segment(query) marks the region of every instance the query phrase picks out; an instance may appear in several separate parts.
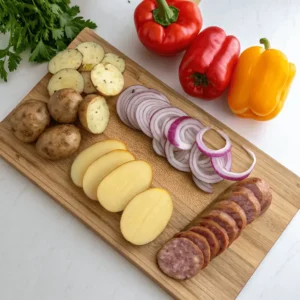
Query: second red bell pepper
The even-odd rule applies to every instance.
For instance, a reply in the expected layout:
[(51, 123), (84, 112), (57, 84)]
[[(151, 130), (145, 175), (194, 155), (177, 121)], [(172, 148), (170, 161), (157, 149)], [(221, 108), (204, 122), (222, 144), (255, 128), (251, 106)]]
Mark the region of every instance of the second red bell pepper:
[(137, 7), (134, 14), (134, 20), (138, 36), (143, 45), (151, 51), (159, 55), (166, 56), (170, 56), (178, 53), (186, 49), (196, 37), (201, 29), (202, 25), (202, 17), (199, 9), (197, 5), (189, 0), (143, 0)]
[(234, 70), (237, 63), (240, 52), (240, 44), (238, 39), (233, 36), (227, 36), (223, 29), (216, 27), (208, 27), (199, 34), (188, 49), (184, 56), (179, 68), (179, 74), (180, 82), (185, 92), (190, 95), (201, 99), (212, 100), (222, 95), (229, 84)]

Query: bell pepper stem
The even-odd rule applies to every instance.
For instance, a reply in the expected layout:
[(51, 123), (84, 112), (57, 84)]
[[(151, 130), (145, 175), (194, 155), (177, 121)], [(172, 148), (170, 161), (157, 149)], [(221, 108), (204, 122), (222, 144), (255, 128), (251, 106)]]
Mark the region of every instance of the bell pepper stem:
[(266, 50), (270, 49), (271, 46), (269, 40), (266, 38), (261, 38), (260, 40), (260, 44), (264, 45), (265, 49)]
[(170, 6), (168, 5), (166, 0), (156, 0), (157, 6), (158, 7), (154, 10), (153, 11), (153, 17), (155, 21), (156, 22), (163, 26), (168, 26), (174, 22), (176, 22), (178, 18), (179, 13), (179, 9), (173, 6)]

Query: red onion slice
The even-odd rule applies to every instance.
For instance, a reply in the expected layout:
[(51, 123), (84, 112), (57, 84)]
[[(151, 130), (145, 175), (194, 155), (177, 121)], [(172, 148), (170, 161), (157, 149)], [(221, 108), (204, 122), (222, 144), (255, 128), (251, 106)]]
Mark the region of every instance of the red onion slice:
[(168, 100), (160, 95), (156, 93), (146, 91), (138, 94), (129, 101), (127, 106), (126, 109), (127, 116), (130, 124), (135, 128), (139, 130), (140, 130), (140, 128), (136, 118), (136, 111), (138, 106), (142, 103), (151, 100), (155, 100), (159, 103), (169, 104)]
[[(168, 161), (172, 166), (178, 170), (185, 172), (190, 172), (189, 159), (189, 155), (185, 155), (185, 158), (181, 157), (178, 160), (178, 155), (179, 151), (168, 141), (167, 140), (165, 147), (165, 151), (166, 157)], [(181, 151), (186, 152), (189, 154), (189, 151)]]
[(193, 146), (196, 139), (197, 132), (203, 128), (204, 127), (201, 122), (197, 120), (190, 117), (186, 117), (185, 116), (177, 118), (169, 127), (167, 137), (171, 144), (172, 144), (176, 147), (183, 150), (190, 150)]
[[(211, 162), (207, 160), (208, 157), (201, 152), (198, 148), (196, 142), (191, 151), (189, 162), (191, 171), (196, 178), (206, 183), (213, 184), (213, 183), (217, 183), (223, 180), (223, 178), (217, 174), (212, 166)], [(231, 169), (232, 161), (232, 157), (231, 152), (228, 152), (224, 157), (220, 158), (220, 162), (225, 169), (229, 170)]]
[(157, 155), (158, 154), (160, 156), (165, 157), (165, 152), (163, 147), (160, 141), (159, 141), (155, 139), (153, 139), (152, 142), (153, 148)]
[(164, 127), (170, 119), (174, 118), (175, 117), (186, 116), (186, 113), (179, 109), (174, 107), (169, 107), (161, 109), (154, 114), (153, 115), (150, 122), (150, 129), (154, 138), (158, 140), (160, 140), (164, 135)]
[(145, 87), (140, 85), (133, 85), (124, 90), (120, 95), (118, 99), (116, 107), (117, 113), (122, 122), (126, 125), (132, 128), (133, 128), (129, 122), (128, 119), (126, 111), (126, 108), (130, 99), (138, 93), (143, 92), (141, 91), (145, 91), (149, 90)]
[(199, 132), (196, 137), (196, 142), (199, 149), (199, 150), (207, 156), (212, 157), (221, 157), (225, 155), (228, 151), (230, 151), (232, 146), (229, 138), (226, 134), (219, 130), (215, 130), (219, 133), (219, 135), (223, 137), (226, 142), (225, 146), (222, 148), (217, 150), (211, 149), (205, 145), (203, 138), (203, 136), (207, 131), (212, 129), (213, 128), (206, 127)]
[(140, 129), (142, 130), (144, 134), (151, 138), (153, 137), (152, 133), (150, 129), (150, 121), (153, 114), (155, 113), (159, 110), (166, 107), (170, 107), (170, 104), (166, 102), (162, 101), (153, 100), (149, 100), (143, 102), (139, 104), (136, 110), (136, 119)]
[(254, 153), (254, 152), (243, 146), (241, 147), (252, 157), (253, 161), (253, 162), (249, 169), (243, 172), (239, 173), (232, 172), (226, 169), (224, 165), (224, 161), (222, 161), (222, 158), (218, 157), (213, 157), (211, 158), (212, 166), (216, 173), (221, 177), (228, 180), (234, 181), (238, 181), (242, 180), (246, 178), (250, 175), (254, 168), (256, 163), (256, 157)]
[(211, 185), (200, 180), (194, 176), (192, 176), (194, 182), (200, 190), (204, 191), (203, 192), (212, 194), (213, 193), (213, 189)]

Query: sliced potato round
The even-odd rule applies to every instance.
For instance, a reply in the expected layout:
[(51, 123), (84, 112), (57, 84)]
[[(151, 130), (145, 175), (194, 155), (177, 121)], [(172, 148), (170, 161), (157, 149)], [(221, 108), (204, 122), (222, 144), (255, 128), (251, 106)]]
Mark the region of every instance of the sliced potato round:
[(111, 152), (110, 152), (105, 155), (101, 157), (91, 164), (87, 170), (84, 175), (83, 182), (83, 189), (86, 195), (92, 200), (97, 200), (97, 189), (101, 181), (109, 174), (115, 169), (125, 163), (135, 160), (135, 157), (129, 152), (125, 150), (116, 150)]
[(90, 71), (92, 70), (94, 66), (101, 62), (105, 54), (104, 49), (98, 44), (94, 42), (84, 42), (80, 44), (75, 48), (77, 49), (82, 53), (83, 57), (82, 66), (80, 67), (80, 71)]
[(49, 81), (47, 89), (51, 97), (56, 91), (66, 88), (72, 88), (79, 93), (82, 93), (84, 88), (84, 80), (82, 76), (77, 70), (71, 69), (62, 69), (52, 76), (50, 80)]
[(96, 89), (91, 80), (91, 72), (87, 71), (83, 72), (81, 72), (81, 74), (84, 80), (84, 88), (83, 92), (86, 94), (93, 94), (98, 93), (97, 89)]
[(71, 178), (74, 184), (79, 187), (83, 187), (83, 178), (86, 171), (91, 164), (99, 158), (104, 155), (114, 150), (121, 149), (125, 150), (127, 149), (126, 145), (122, 142), (117, 140), (107, 140), (96, 143), (82, 151), (74, 160), (71, 169)]
[(83, 58), (83, 56), (79, 50), (75, 49), (67, 49), (58, 53), (56, 56), (51, 59), (48, 65), (48, 71), (53, 74), (54, 74), (63, 69), (68, 69), (66, 68), (73, 69), (77, 69), (81, 66)]
[(91, 79), (93, 83), (96, 88), (102, 95), (107, 96), (114, 96), (119, 94), (122, 90), (124, 86), (124, 78), (122, 74), (116, 67), (111, 64), (107, 64), (105, 65), (101, 63), (96, 66), (95, 66), (91, 72)]
[(107, 210), (111, 212), (118, 212), (123, 211), (129, 202), (137, 195), (142, 192), (146, 190), (150, 187), (152, 180), (152, 168), (147, 162), (143, 161), (132, 161), (122, 165), (114, 170), (102, 180), (98, 187), (97, 192), (97, 196), (98, 200), (103, 207)]
[(80, 104), (78, 112), (79, 119), (83, 127), (88, 131), (94, 134), (99, 134), (103, 132), (108, 124), (110, 112), (109, 114), (109, 108), (105, 99), (101, 96), (92, 94), (87, 96), (86, 96)]
[(118, 68), (122, 74), (125, 70), (125, 61), (124, 59), (120, 57), (115, 54), (111, 53), (106, 53), (101, 63), (105, 65), (107, 64), (111, 64)]
[(167, 225), (171, 217), (173, 210), (173, 203), (170, 194), (166, 190), (159, 188), (152, 188), (138, 195), (132, 199), (126, 207), (122, 215), (120, 225), (122, 234), (126, 240), (135, 245), (144, 245), (151, 242), (161, 234)]

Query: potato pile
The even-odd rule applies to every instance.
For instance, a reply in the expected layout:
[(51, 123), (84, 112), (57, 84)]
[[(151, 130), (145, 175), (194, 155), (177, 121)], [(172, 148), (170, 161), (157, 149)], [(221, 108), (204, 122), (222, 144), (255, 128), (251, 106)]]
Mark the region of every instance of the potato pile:
[(105, 140), (89, 147), (80, 153), (75, 159), (71, 168), (71, 179), (76, 186), (82, 187), (84, 192), (89, 199), (99, 202), (107, 211), (115, 213), (123, 211), (120, 225), (122, 233), (125, 239), (135, 245), (144, 245), (154, 240), (160, 235), (167, 225), (171, 217), (173, 209), (172, 199), (166, 190), (158, 188), (150, 188), (153, 176), (152, 172), (152, 168), (147, 162), (140, 160), (136, 160), (134, 156), (128, 151), (125, 144), (116, 140)]
[[(81, 137), (79, 129), (74, 124), (78, 118), (81, 124), (84, 129), (93, 134), (101, 134), (106, 128), (108, 124), (110, 114), (108, 105), (104, 96), (108, 97), (117, 95), (123, 90), (124, 84), (124, 80), (123, 73), (125, 69), (125, 60), (112, 53), (105, 53), (104, 49), (98, 44), (93, 42), (85, 42), (80, 44), (74, 49), (67, 49), (57, 54), (49, 63), (48, 68), (49, 72), (53, 75), (50, 79), (47, 87), (50, 97), (47, 103), (39, 100), (28, 100), (17, 107), (10, 119), (11, 127), (14, 134), (18, 139), (26, 143), (36, 142), (36, 150), (39, 155), (50, 160), (56, 160), (65, 158), (70, 156), (77, 151), (80, 145)], [(51, 117), (57, 124), (55, 126), (48, 128), (51, 122)]]

